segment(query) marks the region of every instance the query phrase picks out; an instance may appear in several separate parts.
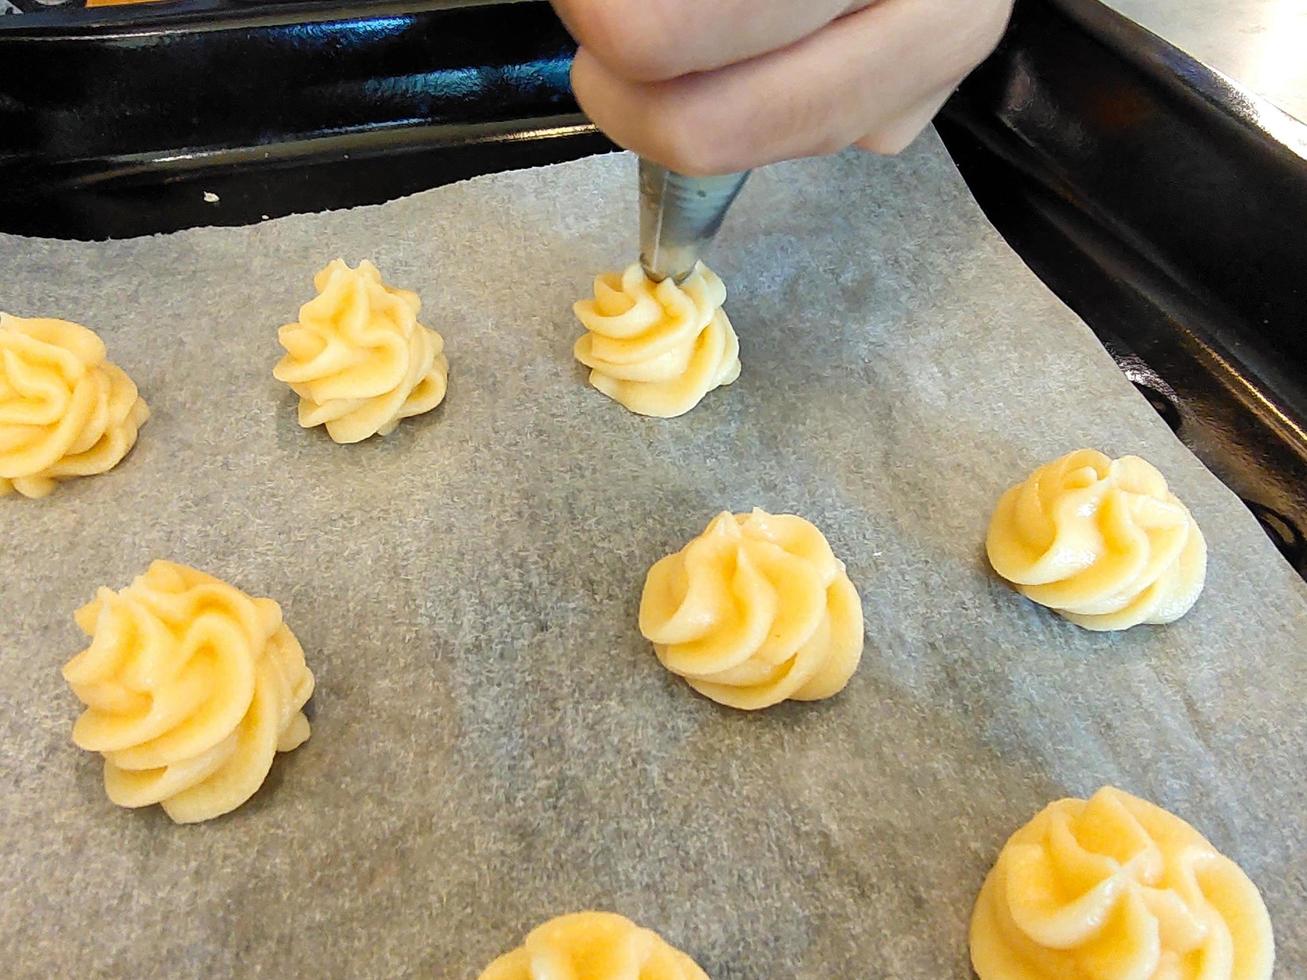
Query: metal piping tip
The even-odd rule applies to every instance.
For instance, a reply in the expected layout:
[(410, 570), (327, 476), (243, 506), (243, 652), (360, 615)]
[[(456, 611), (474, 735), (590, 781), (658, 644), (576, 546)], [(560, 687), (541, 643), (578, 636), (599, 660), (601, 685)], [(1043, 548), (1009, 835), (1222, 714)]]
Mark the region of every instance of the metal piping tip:
[(693, 272), (701, 256), (718, 232), (730, 206), (738, 195), (749, 175), (748, 171), (720, 176), (698, 178), (685, 176), (642, 158), (639, 165), (641, 263), (646, 273), (654, 282), (669, 278), (680, 284)]

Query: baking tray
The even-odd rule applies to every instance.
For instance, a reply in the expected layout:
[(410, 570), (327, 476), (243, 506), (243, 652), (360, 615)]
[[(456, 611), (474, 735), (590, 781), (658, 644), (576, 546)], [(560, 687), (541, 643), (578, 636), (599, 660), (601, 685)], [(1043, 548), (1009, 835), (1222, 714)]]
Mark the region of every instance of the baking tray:
[[(192, 0), (137, 7), (61, 8), (0, 20), (0, 232), (91, 239), (149, 234), (202, 225), (251, 223), (286, 214), (374, 203), (482, 173), (571, 159), (611, 147), (580, 115), (566, 83), (573, 44), (546, 3), (463, 0), (252, 3), (239, 0)], [(986, 214), (1028, 264), (1093, 328), (1127, 374), (1196, 454), (1246, 501), (1286, 558), (1307, 577), (1307, 193), (1307, 128), (1093, 0), (1018, 0), (1011, 28), (997, 53), (961, 87), (937, 123), (942, 137)]]

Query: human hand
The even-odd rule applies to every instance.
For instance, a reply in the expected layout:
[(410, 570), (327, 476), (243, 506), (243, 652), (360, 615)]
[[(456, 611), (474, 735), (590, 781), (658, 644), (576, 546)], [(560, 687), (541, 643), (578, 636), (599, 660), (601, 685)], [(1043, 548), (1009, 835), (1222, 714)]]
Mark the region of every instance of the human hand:
[(732, 172), (788, 158), (833, 153), (855, 144), (876, 153), (895, 154), (906, 148), (927, 125), (962, 79), (994, 49), (1006, 28), (1013, 0), (552, 0), (580, 47), (572, 72), (573, 88), (583, 109), (614, 142), (689, 176)]

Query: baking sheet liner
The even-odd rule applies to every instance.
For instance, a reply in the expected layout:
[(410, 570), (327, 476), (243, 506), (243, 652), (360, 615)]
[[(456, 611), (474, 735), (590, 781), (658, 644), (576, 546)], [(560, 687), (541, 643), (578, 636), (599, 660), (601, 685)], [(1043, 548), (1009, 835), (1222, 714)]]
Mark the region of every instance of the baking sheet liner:
[[(0, 820), (0, 951), (8, 976), (272, 976), (469, 978), (547, 917), (591, 906), (623, 912), (692, 954), (714, 978), (966, 977), (968, 916), (984, 875), (1007, 836), (1050, 800), (1112, 783), (1182, 814), (1261, 886), (1276, 926), (1280, 976), (1307, 976), (1307, 728), (1302, 703), (1307, 591), (1236, 498), (1195, 460), (1125, 380), (1085, 326), (1032, 275), (984, 219), (933, 134), (895, 161), (854, 154), (767, 168), (750, 181), (713, 253), (742, 344), (743, 376), (678, 421), (637, 418), (588, 388), (569, 351), (580, 330), (569, 312), (594, 275), (635, 256), (635, 162), (624, 155), (483, 178), (376, 207), (102, 244), (0, 238), (0, 309), (75, 319), (99, 331), (153, 408), (135, 451), (110, 475), (66, 484), (46, 501), (0, 500), (0, 702), (5, 800)], [(82, 644), (70, 614), (101, 585), (122, 586), (159, 556), (192, 564), (281, 603), (317, 677), (310, 742), (278, 760), (261, 792), (233, 815), (196, 827), (174, 827), (159, 810), (120, 811), (103, 796), (99, 760), (69, 743), (77, 706), (57, 670)], [(841, 697), (748, 715), (711, 704), (662, 669), (634, 625), (647, 567), (700, 531), (718, 510), (757, 507), (804, 515), (824, 530), (865, 600), (867, 647), (861, 668)], [(983, 534), (998, 494), (1038, 464), (1082, 445), (1148, 457), (1197, 516), (1212, 548), (1208, 587), (1194, 611), (1176, 626), (1088, 634), (1015, 596), (986, 569)], [(452, 365), (447, 402), (385, 438), (346, 448), (296, 426), (293, 395), (272, 379), (277, 330), (312, 294), (311, 275), (333, 257), (375, 260), (391, 283), (420, 292), (425, 323), (443, 333)]]

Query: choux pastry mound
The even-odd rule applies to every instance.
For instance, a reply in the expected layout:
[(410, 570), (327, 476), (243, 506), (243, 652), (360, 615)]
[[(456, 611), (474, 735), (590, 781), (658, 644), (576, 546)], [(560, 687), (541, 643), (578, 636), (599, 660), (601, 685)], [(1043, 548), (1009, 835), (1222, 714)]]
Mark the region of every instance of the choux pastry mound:
[(1238, 866), (1220, 853), (1188, 823), (1154, 805), (1108, 786), (1088, 800), (1064, 799), (1051, 804), (1008, 840), (982, 888), (973, 913), (970, 933), (971, 959), (981, 980), (1270, 980), (1275, 948), (1268, 914), (1258, 890)]
[(863, 613), (858, 593), (821, 532), (808, 521), (793, 515), (772, 515), (756, 509), (750, 515), (724, 512), (712, 520), (706, 530), (680, 551), (657, 562), (648, 573), (640, 605), (639, 624), (663, 665), (710, 699), (735, 708), (759, 710), (787, 699), (816, 700), (832, 696), (844, 688), (859, 663), (863, 647)]
[(104, 784), (110, 800), (123, 807), (141, 807), (157, 803), (179, 824), (203, 821), (231, 811), (249, 799), (264, 782), (276, 753), (294, 750), (310, 736), (309, 724), (301, 710), (313, 691), (314, 679), (305, 662), (303, 651), (274, 600), (253, 597), (202, 572), (165, 561), (155, 561), (146, 572), (118, 593), (103, 587), (93, 601), (76, 612), (76, 621), (92, 642), (63, 668), (63, 675), (86, 709), (74, 726), (73, 741), (81, 748), (104, 755)]
[(323, 425), (336, 443), (353, 443), (392, 432), (401, 420), (436, 409), (447, 393), (448, 364), (441, 335), (417, 322), (421, 302), (415, 293), (387, 286), (374, 264), (363, 260), (355, 270), (337, 258), (315, 276), (316, 297), (300, 308), (298, 321), (281, 327), (277, 338), (287, 352), (274, 369), (274, 377), (288, 384), (299, 397), (299, 424), (305, 428)]
[(1166, 625), (1182, 617), (1195, 603), (1205, 583), (1207, 556), (1205, 539), (1189, 511), (1169, 490), (1165, 479), (1151, 464), (1133, 455), (1114, 460), (1095, 450), (1076, 451), (1041, 467), (1002, 496), (989, 526), (987, 553), (994, 570), (1030, 600), (1053, 609), (1073, 623), (1090, 630), (1123, 630), (1142, 623)]
[(52, 494), (60, 480), (104, 473), (116, 466), (135, 445), (139, 429), (149, 417), (149, 409), (126, 373), (107, 359), (105, 345), (94, 332), (73, 322), (46, 318), (26, 319), (0, 314), (0, 496), (15, 492), (32, 499)]
[(600, 275), (594, 282), (594, 298), (575, 303), (574, 312), (587, 331), (574, 345), (575, 358), (590, 369), (590, 385), (636, 414), (664, 418), (678, 417), (694, 408), (710, 390), (735, 382), (741, 371), (738, 339), (723, 308), (727, 292), (721, 280), (701, 263), (680, 286), (669, 278), (657, 283), (649, 279), (638, 262), (621, 274)]
[(498, 958), (481, 973), (479, 980), (708, 980), (707, 974), (685, 954), (673, 948), (656, 934), (619, 915), (599, 912), (582, 912), (558, 917), (534, 929), (526, 938), (523, 946)]

